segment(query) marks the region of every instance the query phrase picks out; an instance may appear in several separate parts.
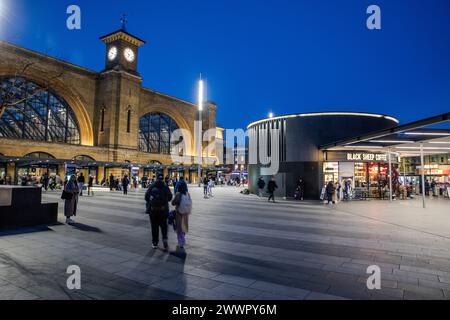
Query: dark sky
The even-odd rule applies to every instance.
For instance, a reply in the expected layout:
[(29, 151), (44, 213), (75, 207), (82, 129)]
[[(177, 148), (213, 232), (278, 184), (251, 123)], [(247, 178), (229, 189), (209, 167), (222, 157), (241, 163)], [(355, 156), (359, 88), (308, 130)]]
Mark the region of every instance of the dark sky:
[[(322, 111), (363, 111), (390, 114), (405, 122), (450, 111), (450, 0), (319, 0), (129, 0), (125, 1), (101, 0), (0, 0), (0, 38), (99, 71), (103, 70), (105, 49), (97, 37), (119, 29), (121, 13), (128, 13), (128, 31), (148, 42), (140, 51), (139, 70), (143, 77), (145, 86), (192, 102), (196, 101), (196, 79), (201, 71), (208, 81), (208, 98), (218, 104), (218, 124), (227, 128), (246, 127), (250, 122), (266, 117), (271, 110), (275, 115)], [(66, 7), (71, 4), (78, 4), (82, 11), (82, 31), (69, 31), (66, 27)], [(366, 9), (371, 4), (380, 5), (382, 12), (382, 31), (369, 31), (366, 27)]]

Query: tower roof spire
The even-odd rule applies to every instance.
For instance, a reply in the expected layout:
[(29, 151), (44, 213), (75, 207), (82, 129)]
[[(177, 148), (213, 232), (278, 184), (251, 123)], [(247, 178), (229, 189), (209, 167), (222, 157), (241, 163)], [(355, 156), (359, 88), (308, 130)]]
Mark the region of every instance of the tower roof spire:
[(127, 15), (127, 14), (124, 13), (124, 15), (123, 13), (120, 20), (121, 24), (121, 30), (126, 31), (126, 25), (128, 22), (127, 17), (126, 19)]

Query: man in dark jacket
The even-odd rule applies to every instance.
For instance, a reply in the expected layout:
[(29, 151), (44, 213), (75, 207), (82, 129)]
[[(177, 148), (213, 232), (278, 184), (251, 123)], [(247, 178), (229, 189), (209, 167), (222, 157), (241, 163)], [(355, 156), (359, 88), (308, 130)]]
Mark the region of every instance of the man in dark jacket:
[(109, 178), (109, 183), (110, 191), (112, 191), (114, 187), (115, 183), (115, 180), (113, 174), (111, 174)]
[(336, 190), (335, 186), (334, 186), (333, 182), (330, 181), (327, 185), (326, 190), (328, 204), (334, 204), (333, 197), (334, 193)]
[(301, 177), (297, 183), (297, 189), (296, 200), (300, 200), (303, 201), (304, 199), (305, 184), (303, 179)]
[(123, 190), (124, 195), (127, 195), (128, 191), (128, 187), (130, 183), (130, 181), (127, 175), (126, 174), (122, 180), (122, 184)]
[(146, 193), (145, 198), (147, 205), (147, 213), (150, 217), (151, 228), (152, 232), (152, 248), (157, 250), (159, 242), (159, 229), (161, 229), (163, 240), (163, 245), (166, 252), (168, 249), (168, 224), (167, 222), (169, 210), (169, 203), (172, 199), (172, 194), (168, 186), (164, 183), (162, 175), (159, 175), (156, 181), (148, 189)]
[(258, 186), (259, 191), (258, 194), (261, 199), (263, 195), (263, 191), (266, 184), (262, 177), (261, 176), (258, 180), (257, 184)]
[(275, 191), (278, 187), (275, 181), (275, 179), (276, 178), (272, 177), (268, 184), (268, 186), (267, 190), (269, 194), (268, 203), (272, 199), (275, 204), (275, 200), (274, 193)]

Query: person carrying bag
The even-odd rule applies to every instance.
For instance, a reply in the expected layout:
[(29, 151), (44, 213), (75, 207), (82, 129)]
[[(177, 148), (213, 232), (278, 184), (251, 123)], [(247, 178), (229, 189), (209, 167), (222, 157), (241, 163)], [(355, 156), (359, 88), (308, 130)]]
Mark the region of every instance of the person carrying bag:
[(187, 185), (186, 187), (184, 184), (179, 186), (178, 191), (172, 203), (176, 208), (175, 227), (176, 233), (177, 231), (178, 247), (183, 250), (186, 243), (186, 235), (189, 230), (189, 216), (192, 211), (192, 200), (190, 195), (187, 190)]

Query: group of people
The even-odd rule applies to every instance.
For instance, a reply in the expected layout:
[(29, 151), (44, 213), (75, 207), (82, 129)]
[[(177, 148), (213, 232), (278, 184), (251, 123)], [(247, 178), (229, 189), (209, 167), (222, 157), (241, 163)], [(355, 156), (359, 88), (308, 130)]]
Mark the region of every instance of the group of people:
[[(271, 178), (267, 185), (268, 201), (269, 203), (272, 199), (273, 203), (275, 203), (275, 192), (277, 188), (278, 190), (278, 185), (276, 184), (275, 177), (271, 177)], [(264, 189), (266, 185), (265, 181), (261, 176), (258, 180), (257, 185), (259, 190), (258, 194), (261, 199), (263, 196)]]
[[(183, 250), (186, 243), (186, 235), (189, 229), (189, 216), (192, 210), (192, 201), (188, 191), (188, 186), (183, 177), (178, 180), (174, 186), (174, 198), (167, 182), (162, 175), (158, 175), (157, 179), (150, 184), (145, 194), (146, 208), (146, 212), (149, 216), (150, 220), (152, 237), (152, 245), (153, 249), (157, 249), (160, 241), (160, 231), (161, 233), (164, 250), (168, 251), (168, 228), (169, 220), (177, 234), (179, 248)], [(67, 224), (75, 224), (74, 216), (76, 216), (79, 196), (81, 196), (86, 182), (82, 172), (78, 176), (74, 175), (70, 176), (65, 184), (61, 198), (64, 199), (64, 213)], [(129, 177), (125, 175), (122, 180), (125, 195), (130, 183)], [(94, 179), (93, 175), (88, 177), (88, 194), (90, 194)], [(176, 209), (169, 213), (169, 206), (170, 202)]]
[(202, 181), (203, 185), (204, 194), (204, 198), (206, 199), (210, 197), (213, 197), (213, 191), (212, 191), (215, 186), (215, 182), (213, 178), (210, 176), (208, 177), (204, 177)]
[[(189, 229), (189, 216), (192, 211), (192, 201), (188, 189), (187, 183), (181, 177), (174, 188), (175, 197), (174, 198), (168, 184), (165, 181), (163, 175), (158, 175), (157, 180), (149, 186), (145, 194), (146, 208), (146, 212), (149, 216), (150, 220), (152, 236), (152, 248), (157, 250), (160, 240), (159, 236), (161, 231), (163, 247), (165, 251), (168, 251), (168, 230), (169, 220), (177, 234), (178, 248), (183, 250), (186, 243), (186, 235)], [(175, 207), (175, 211), (169, 212), (169, 202)]]
[(1, 176), (0, 174), (0, 185), (12, 185), (12, 180), (11, 176), (8, 175), (6, 176), (2, 174)]

